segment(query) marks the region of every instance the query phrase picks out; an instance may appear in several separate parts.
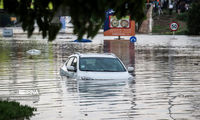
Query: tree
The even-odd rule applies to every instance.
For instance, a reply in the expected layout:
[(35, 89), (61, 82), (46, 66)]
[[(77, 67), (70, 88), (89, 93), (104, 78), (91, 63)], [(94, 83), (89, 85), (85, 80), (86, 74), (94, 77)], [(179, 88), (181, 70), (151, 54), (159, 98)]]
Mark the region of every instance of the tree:
[(191, 9), (189, 9), (188, 14), (187, 25), (189, 34), (194, 35), (200, 35), (200, 21), (199, 23), (200, 17), (200, 1), (198, 0), (197, 0), (193, 2), (192, 5)]
[(74, 34), (78, 36), (79, 39), (83, 37), (85, 34), (89, 37), (93, 38), (101, 27), (104, 21), (105, 15), (105, 11), (112, 8), (115, 12), (118, 18), (122, 17), (126, 15), (131, 15), (131, 19), (133, 19), (137, 22), (143, 20), (144, 16), (144, 10), (145, 0), (3, 0), (4, 8), (6, 11), (19, 17), (19, 21), (22, 23), (22, 27), (24, 31), (28, 31), (28, 37), (30, 37), (34, 30), (34, 25), (35, 21), (39, 27), (39, 29), (42, 33), (43, 38), (48, 37), (49, 41), (54, 40), (61, 26), (60, 23), (54, 23), (53, 20), (54, 17), (60, 8), (66, 8), (68, 12), (72, 19), (74, 27)]

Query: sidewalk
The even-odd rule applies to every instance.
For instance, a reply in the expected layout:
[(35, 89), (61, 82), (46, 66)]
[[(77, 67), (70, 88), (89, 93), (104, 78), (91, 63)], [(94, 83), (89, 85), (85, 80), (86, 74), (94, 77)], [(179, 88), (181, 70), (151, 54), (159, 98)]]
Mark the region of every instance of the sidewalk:
[[(3, 30), (4, 29), (12, 29), (14, 34), (25, 34), (28, 32), (26, 31), (24, 32), (22, 28), (23, 27), (0, 27), (0, 36), (2, 36)], [(64, 31), (67, 33), (71, 33), (72, 34), (73, 33), (73, 29), (72, 28), (68, 28)], [(40, 34), (38, 26), (37, 28), (36, 26), (33, 34)], [(62, 30), (61, 29), (61, 31), (62, 31)]]
[[(93, 41), (92, 42), (86, 43), (82, 43), (72, 42), (77, 39), (77, 36), (73, 34), (73, 29), (71, 28), (67, 29), (65, 30), (67, 31), (62, 31), (62, 30), (57, 34), (56, 39), (49, 43), (54, 44), (66, 44), (71, 45), (75, 47), (81, 46), (81, 47), (85, 49), (90, 48), (97, 49), (95, 48), (99, 49), (101, 48), (103, 44), (103, 40), (105, 39), (103, 34), (103, 30), (101, 29), (97, 35), (92, 39), (88, 38)], [(28, 38), (27, 33), (28, 32), (24, 32), (21, 27), (7, 27), (7, 29), (13, 29), (13, 37), (4, 37), (2, 36), (3, 30), (5, 28), (0, 28), (0, 42), (7, 42), (9, 43), (15, 41), (15, 43), (30, 43), (35, 42), (43, 44), (44, 43), (48, 43), (48, 37), (47, 39), (47, 37), (43, 39), (42, 35), (36, 27), (36, 29), (30, 38)], [(86, 38), (86, 36), (82, 37), (85, 38)], [(112, 39), (113, 39), (113, 35), (111, 38)], [(111, 37), (107, 37), (109, 38)]]

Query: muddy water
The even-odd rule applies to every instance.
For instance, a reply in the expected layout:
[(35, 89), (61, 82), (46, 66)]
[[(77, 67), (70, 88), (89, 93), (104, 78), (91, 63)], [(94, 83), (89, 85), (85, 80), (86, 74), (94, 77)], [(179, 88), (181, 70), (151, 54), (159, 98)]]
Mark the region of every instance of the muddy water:
[[(184, 120), (200, 120), (200, 37), (175, 36), (175, 40), (172, 36), (162, 36), (138, 35), (138, 41), (133, 45), (126, 41), (114, 41), (105, 40), (103, 46), (86, 45), (67, 43), (50, 43), (14, 41), (0, 41), (0, 95), (1, 99), (18, 100), (21, 104), (26, 104), (37, 108), (35, 115), (31, 117), (31, 120), (115, 120), (147, 120)], [(82, 52), (96, 52), (100, 53), (107, 52), (112, 52), (122, 59), (126, 66), (135, 66), (135, 77), (134, 81), (118, 80), (101, 80), (103, 81), (93, 80), (81, 81), (71, 80), (59, 75), (59, 68), (70, 54), (77, 51)], [(26, 51), (33, 48), (42, 50), (42, 54), (38, 56), (32, 57), (26, 54)]]

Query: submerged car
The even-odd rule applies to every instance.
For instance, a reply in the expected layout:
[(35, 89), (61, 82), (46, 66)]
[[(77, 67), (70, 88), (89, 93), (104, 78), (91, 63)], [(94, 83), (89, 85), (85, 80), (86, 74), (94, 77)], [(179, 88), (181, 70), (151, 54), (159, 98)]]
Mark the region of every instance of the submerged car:
[(62, 76), (66, 76), (69, 78), (73, 78), (78, 80), (82, 80), (101, 79), (124, 79), (131, 80), (134, 78), (133, 77), (130, 73), (134, 71), (134, 68), (129, 66), (127, 70), (126, 68), (122, 62), (118, 57), (111, 53), (102, 53), (104, 54), (98, 53), (82, 53), (84, 54), (78, 53), (76, 53), (72, 55), (68, 57), (68, 58), (64, 64), (60, 69), (60, 75)]

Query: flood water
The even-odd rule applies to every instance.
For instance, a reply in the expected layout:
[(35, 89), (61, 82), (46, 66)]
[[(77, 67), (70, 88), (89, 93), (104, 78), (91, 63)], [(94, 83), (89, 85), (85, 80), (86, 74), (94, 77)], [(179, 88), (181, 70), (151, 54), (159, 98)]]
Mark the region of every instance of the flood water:
[[(37, 108), (36, 114), (29, 119), (34, 120), (199, 120), (200, 118), (200, 37), (176, 36), (175, 39), (170, 36), (142, 35), (137, 35), (138, 40), (135, 44), (131, 44), (127, 41), (113, 41), (105, 40), (103, 45), (96, 46), (92, 45), (75, 44), (67, 42), (55, 42), (51, 43), (32, 41), (0, 41), (0, 99), (17, 100), (22, 104), (26, 104)], [(126, 66), (135, 66), (134, 81), (120, 80), (96, 80), (78, 81), (64, 77), (59, 75), (59, 70), (61, 66), (67, 58), (72, 52), (91, 52), (96, 53), (113, 52), (124, 62)], [(31, 49), (38, 49), (42, 51), (41, 55), (32, 57), (25, 52)]]

